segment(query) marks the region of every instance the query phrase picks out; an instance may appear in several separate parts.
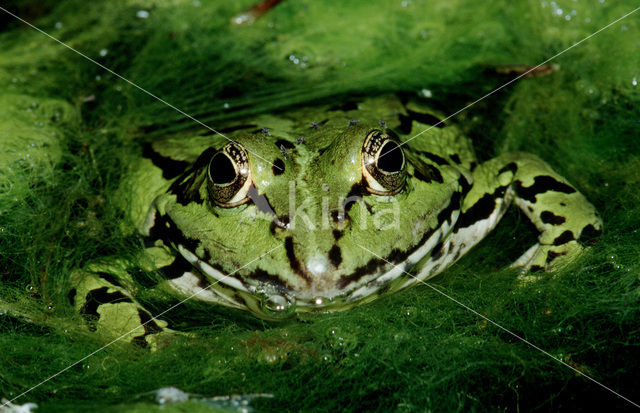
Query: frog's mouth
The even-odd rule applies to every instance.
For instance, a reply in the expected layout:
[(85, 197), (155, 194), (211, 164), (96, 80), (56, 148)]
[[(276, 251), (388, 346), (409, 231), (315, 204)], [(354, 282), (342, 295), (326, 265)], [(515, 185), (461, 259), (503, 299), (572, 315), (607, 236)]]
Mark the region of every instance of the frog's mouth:
[[(197, 277), (195, 282), (201, 290), (197, 298), (231, 307), (248, 310), (262, 318), (280, 318), (279, 313), (291, 314), (291, 307), (297, 311), (320, 311), (343, 310), (363, 302), (372, 300), (381, 295), (402, 289), (419, 282), (420, 277), (410, 274), (409, 270), (428, 257), (451, 229), (458, 217), (459, 212), (455, 210), (436, 230), (425, 234), (415, 246), (400, 256), (396, 253), (386, 257), (377, 256), (363, 246), (363, 253), (367, 253), (371, 256), (368, 262), (351, 273), (342, 276), (332, 288), (295, 290), (285, 284), (280, 277), (260, 269), (241, 276), (234, 272), (227, 273), (221, 268), (200, 258), (184, 245), (174, 245), (186, 265), (195, 268), (201, 277), (185, 271), (182, 281), (188, 277)], [(279, 246), (263, 255), (276, 250)]]

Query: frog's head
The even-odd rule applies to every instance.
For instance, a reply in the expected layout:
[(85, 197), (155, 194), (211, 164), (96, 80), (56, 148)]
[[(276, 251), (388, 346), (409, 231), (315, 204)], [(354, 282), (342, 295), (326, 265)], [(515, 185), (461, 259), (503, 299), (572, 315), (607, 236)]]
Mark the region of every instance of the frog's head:
[(270, 317), (269, 309), (289, 310), (294, 302), (298, 310), (345, 306), (402, 287), (407, 280), (405, 272), (428, 254), (458, 207), (449, 201), (458, 189), (454, 172), (421, 163), (390, 129), (383, 128), (376, 122), (361, 122), (331, 122), (306, 131), (304, 141), (293, 136), (267, 136), (263, 130), (235, 137), (233, 142), (221, 141), (205, 150), (184, 174), (176, 179), (167, 192), (155, 200), (155, 221), (150, 231), (171, 245), (204, 274), (217, 291), (235, 305), (240, 303), (259, 315)]

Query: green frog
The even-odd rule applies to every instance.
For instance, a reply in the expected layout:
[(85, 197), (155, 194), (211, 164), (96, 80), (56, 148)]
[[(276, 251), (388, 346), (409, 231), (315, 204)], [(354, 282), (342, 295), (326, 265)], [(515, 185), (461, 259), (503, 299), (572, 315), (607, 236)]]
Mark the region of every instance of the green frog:
[(298, 312), (344, 310), (427, 280), (453, 264), (492, 230), (512, 203), (518, 206), (539, 231), (538, 241), (512, 264), (521, 268), (521, 277), (551, 272), (574, 259), (602, 230), (602, 222), (595, 209), (583, 195), (539, 158), (528, 153), (508, 153), (478, 164), (471, 143), (456, 126), (442, 121), (442, 116), (418, 101), (387, 96), (346, 103), (298, 109), (277, 115), (262, 115), (214, 133), (168, 138), (147, 143), (121, 189), (123, 204), (146, 241), (146, 270), (162, 273), (162, 281), (155, 285), (140, 287), (123, 261), (95, 263), (73, 274), (69, 300), (85, 317), (90, 328), (112, 338), (124, 334), (128, 340), (146, 345), (170, 330), (167, 323), (152, 316), (135, 298), (141, 288), (150, 288), (185, 299), (195, 299), (247, 311), (266, 319), (282, 319)]

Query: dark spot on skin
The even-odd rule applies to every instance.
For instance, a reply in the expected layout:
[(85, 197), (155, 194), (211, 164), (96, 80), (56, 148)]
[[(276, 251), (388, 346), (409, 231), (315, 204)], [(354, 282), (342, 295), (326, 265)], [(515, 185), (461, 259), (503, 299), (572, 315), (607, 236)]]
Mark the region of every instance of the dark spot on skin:
[(564, 183), (560, 182), (552, 177), (544, 175), (535, 177), (534, 182), (530, 187), (523, 187), (521, 181), (516, 181), (516, 186), (515, 188), (517, 196), (532, 203), (536, 201), (536, 195), (550, 191), (554, 191), (569, 194), (577, 192), (574, 188)]
[(72, 306), (75, 305), (75, 297), (77, 293), (77, 289), (73, 288), (68, 292), (68, 297), (69, 301)]
[(503, 167), (498, 171), (498, 175), (508, 171), (512, 172), (514, 174), (516, 173), (518, 168), (516, 163), (515, 162), (511, 162), (509, 163)]
[(405, 255), (402, 250), (396, 248), (395, 247), (387, 257), (386, 260), (393, 263), (398, 263), (404, 260)]
[(330, 260), (334, 267), (338, 268), (340, 264), (342, 261), (341, 249), (338, 245), (334, 245), (330, 250), (328, 254)]
[(544, 271), (544, 268), (542, 266), (538, 265), (533, 265), (529, 268), (529, 272), (532, 273), (540, 272)]
[(543, 211), (540, 215), (540, 217), (543, 223), (548, 224), (555, 225), (559, 225), (563, 224), (566, 220), (564, 217), (555, 215), (550, 211)]
[(462, 248), (459, 248), (456, 252), (453, 259), (453, 262), (455, 262), (460, 258), (462, 250)]
[(588, 224), (583, 228), (579, 237), (579, 242), (586, 245), (592, 244), (599, 238), (602, 233), (602, 229), (596, 229), (592, 224)]
[(211, 284), (206, 278), (202, 276), (198, 276), (198, 281), (196, 285), (200, 288), (204, 290), (210, 288)]
[(286, 140), (280, 139), (278, 139), (275, 143), (276, 146), (279, 150), (282, 146), (283, 147), (287, 149), (294, 149), (295, 147), (295, 145), (293, 143)]
[(148, 343), (145, 339), (145, 337), (152, 334), (156, 334), (162, 332), (162, 330), (146, 311), (138, 308), (138, 313), (140, 320), (141, 324), (144, 329), (144, 334), (133, 338), (131, 342), (143, 348), (148, 347)]
[(560, 202), (560, 205), (564, 207), (566, 207), (566, 203), (562, 202)]
[(152, 334), (156, 334), (161, 332), (162, 330), (146, 311), (139, 309), (138, 312), (140, 319), (145, 331), (145, 335)]
[(285, 171), (285, 165), (283, 160), (279, 158), (273, 162), (272, 169), (273, 174), (277, 176), (283, 174)]
[(554, 239), (553, 244), (554, 245), (561, 245), (571, 241), (575, 239), (573, 233), (569, 230), (564, 231), (564, 232)]
[(548, 251), (546, 262), (548, 264), (550, 264), (555, 258), (559, 256), (566, 255), (566, 252), (563, 252), (557, 253), (553, 251)]
[[(103, 287), (98, 289), (90, 291), (86, 296), (86, 301), (80, 310), (80, 313), (87, 317), (91, 321), (97, 321), (99, 318), (99, 314), (97, 310), (100, 305), (109, 303), (132, 302), (132, 300), (119, 291), (108, 292), (109, 287)], [(88, 328), (92, 331), (96, 331), (97, 327), (98, 326), (90, 324)]]
[(332, 233), (334, 238), (336, 241), (340, 239), (344, 234), (344, 232), (339, 230), (335, 230), (335, 228)]
[(462, 162), (457, 154), (453, 154), (448, 157), (455, 163), (459, 164)]
[(104, 272), (97, 272), (96, 274), (101, 278), (113, 285), (120, 287), (122, 287), (122, 284), (111, 274)]
[(438, 243), (434, 246), (434, 247), (431, 254), (431, 260), (437, 260), (442, 256), (443, 252), (443, 245), (442, 241)]
[(169, 157), (166, 157), (155, 151), (150, 143), (146, 143), (142, 145), (143, 152), (142, 156), (150, 160), (157, 167), (161, 169), (163, 178), (169, 180), (178, 176), (186, 170), (189, 166), (189, 162), (185, 161), (175, 160)]
[(195, 251), (200, 242), (199, 240), (187, 238), (172, 220), (166, 215), (157, 215), (154, 226), (149, 231), (149, 237), (153, 239), (161, 239), (166, 245), (179, 244), (183, 245), (190, 251)]
[(486, 219), (494, 212), (496, 205), (495, 200), (496, 198), (495, 194), (486, 194), (476, 202), (476, 203), (460, 216), (457, 225), (458, 228), (463, 228), (471, 226), (479, 221)]
[(193, 268), (192, 264), (187, 261), (183, 256), (178, 254), (175, 258), (172, 263), (166, 266), (159, 268), (158, 271), (167, 279), (175, 279), (181, 277), (184, 273), (192, 270)]

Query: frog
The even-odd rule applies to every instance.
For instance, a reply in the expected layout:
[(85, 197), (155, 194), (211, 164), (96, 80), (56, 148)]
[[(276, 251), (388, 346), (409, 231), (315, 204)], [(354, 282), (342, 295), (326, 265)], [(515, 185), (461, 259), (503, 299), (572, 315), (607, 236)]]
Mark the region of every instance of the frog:
[(72, 274), (69, 300), (93, 331), (109, 337), (118, 337), (145, 346), (174, 331), (161, 317), (155, 316), (135, 299), (141, 288), (150, 288), (183, 300), (192, 299), (246, 311), (265, 320), (284, 320), (305, 312), (343, 311), (431, 279), (455, 263), (494, 229), (510, 205), (516, 205), (537, 231), (537, 239), (511, 266), (519, 268), (518, 277), (543, 277), (574, 261), (602, 232), (602, 218), (585, 196), (536, 155), (511, 151), (479, 163), (470, 139), (464, 135), (460, 127), (418, 99), (390, 95), (326, 103), (238, 121), (223, 129), (150, 140), (141, 144), (138, 161), (132, 164), (120, 190), (123, 207), (144, 240), (145, 271), (157, 271), (161, 280), (154, 285), (141, 287), (130, 268), (122, 259), (90, 264)]

